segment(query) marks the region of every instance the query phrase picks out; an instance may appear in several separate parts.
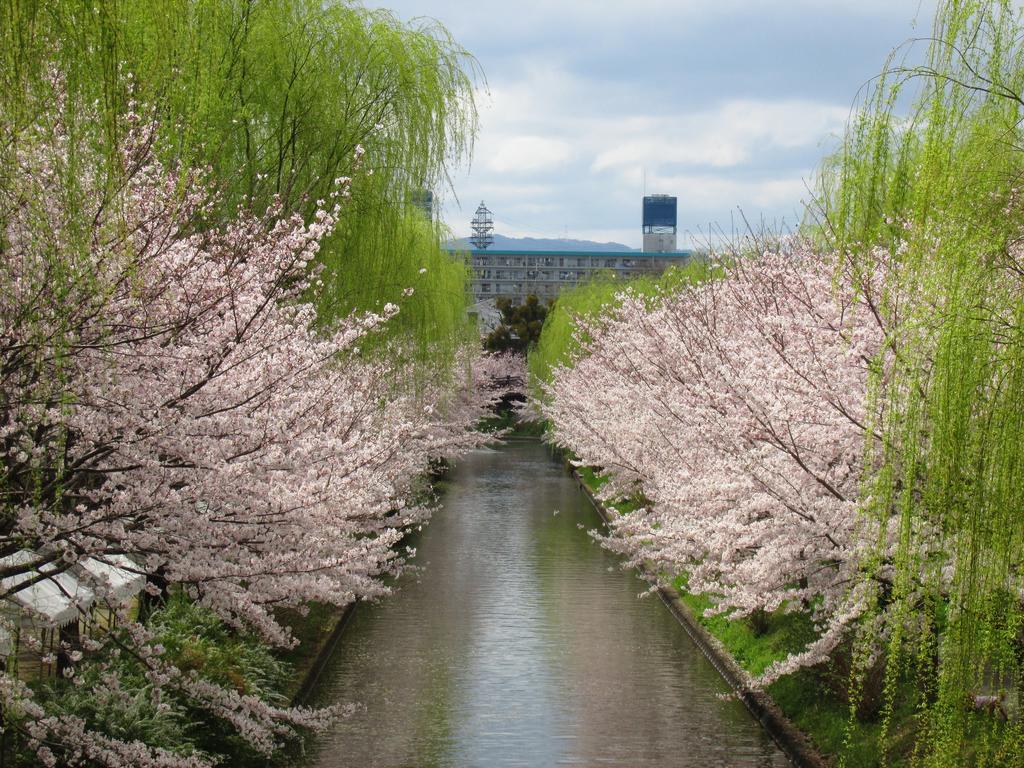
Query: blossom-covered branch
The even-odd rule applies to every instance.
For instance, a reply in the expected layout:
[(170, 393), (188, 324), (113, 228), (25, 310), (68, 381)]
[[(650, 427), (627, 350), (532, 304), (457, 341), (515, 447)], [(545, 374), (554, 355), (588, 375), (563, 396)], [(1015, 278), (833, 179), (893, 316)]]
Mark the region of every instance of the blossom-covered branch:
[(689, 590), (715, 596), (714, 610), (736, 616), (782, 608), (811, 610), (819, 621), (824, 639), (796, 660), (805, 665), (822, 660), (870, 597), (852, 586), (860, 580), (858, 550), (866, 523), (858, 511), (858, 494), (869, 422), (866, 395), (870, 367), (882, 356), (884, 330), (849, 280), (836, 284), (837, 265), (800, 243), (790, 243), (784, 252), (737, 260), (721, 279), (699, 283), (654, 299), (626, 294), (618, 307), (580, 330), (583, 355), (571, 366), (558, 369), (540, 407), (553, 426), (553, 438), (573, 451), (580, 463), (602, 468), (610, 481), (601, 489), (605, 500), (640, 496), (643, 508), (614, 519), (608, 545), (661, 572), (687, 574)]
[[(12, 158), (0, 197), (3, 255), (0, 297), (0, 450), (2, 454), (4, 514), (0, 523), (0, 599), (10, 600), (40, 578), (54, 576), (91, 558), (131, 557), (128, 567), (146, 575), (155, 594), (176, 583), (229, 624), (283, 647), (296, 642), (277, 618), (279, 608), (303, 609), (311, 600), (340, 606), (387, 592), (380, 576), (398, 571), (404, 562), (396, 546), (407, 526), (427, 513), (406, 503), (411, 482), (432, 457), (476, 446), (483, 438), (472, 430), (495, 394), (480, 385), (490, 365), (464, 360), (468, 377), (451, 397), (402, 385), (403, 370), (393, 358), (363, 351), (360, 346), (399, 310), (395, 305), (341, 319), (324, 330), (307, 300), (318, 292), (316, 259), (319, 243), (337, 224), (351, 181), (342, 177), (308, 224), (275, 204), (262, 213), (242, 209), (224, 222), (202, 171), (179, 172), (156, 159), (157, 126), (133, 114), (111, 174), (99, 151), (76, 145), (57, 118), (4, 137)], [(150, 685), (173, 687), (232, 726), (256, 750), (267, 753), (295, 726), (322, 726), (324, 715), (275, 707), (182, 672), (156, 658), (143, 625), (128, 622), (114, 640), (147, 664)], [(198, 766), (197, 758), (180, 758), (98, 734), (74, 718), (47, 716), (24, 686), (8, 678), (0, 689), (0, 705), (21, 715), (40, 759), (108, 765)]]

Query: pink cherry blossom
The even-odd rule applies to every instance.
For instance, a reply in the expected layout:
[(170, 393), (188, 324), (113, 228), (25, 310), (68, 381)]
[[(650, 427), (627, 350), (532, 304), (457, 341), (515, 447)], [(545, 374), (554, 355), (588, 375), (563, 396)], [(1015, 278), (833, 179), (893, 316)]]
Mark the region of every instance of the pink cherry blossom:
[(617, 499), (640, 497), (643, 507), (614, 519), (606, 545), (661, 574), (686, 574), (689, 590), (713, 596), (712, 611), (739, 618), (755, 611), (806, 610), (816, 618), (822, 635), (813, 646), (765, 673), (762, 683), (792, 668), (821, 661), (868, 606), (871, 590), (857, 574), (861, 543), (871, 537), (858, 501), (869, 415), (866, 395), (870, 366), (883, 361), (884, 329), (850, 279), (836, 279), (837, 263), (795, 240), (781, 251), (735, 261), (723, 277), (653, 299), (624, 293), (620, 306), (580, 330), (583, 352), (573, 365), (558, 369), (538, 406), (553, 426), (553, 439), (573, 452), (581, 464), (601, 468), (609, 480), (600, 496), (613, 507)]
[[(342, 318), (323, 331), (306, 299), (318, 290), (316, 256), (320, 241), (334, 228), (343, 209), (333, 201), (306, 222), (274, 205), (261, 213), (242, 209), (224, 222), (203, 171), (178, 172), (156, 160), (157, 127), (130, 114), (114, 185), (104, 181), (100, 157), (79, 146), (72, 163), (71, 140), (57, 119), (9, 136), (17, 163), (0, 202), (4, 244), (0, 298), (0, 449), (4, 457), (6, 521), (0, 532), (0, 556), (24, 549), (38, 554), (29, 561), (0, 568), (0, 577), (68, 569), (85, 557), (128, 555), (158, 594), (167, 583), (179, 584), (228, 623), (282, 647), (295, 642), (274, 611), (315, 601), (341, 606), (388, 593), (380, 577), (401, 570), (404, 556), (396, 546), (408, 526), (425, 520), (428, 510), (408, 504), (412, 481), (436, 456), (456, 454), (485, 440), (472, 427), (499, 396), (492, 382), (506, 373), (508, 362), (463, 349), (454, 369), (420, 377), (397, 356), (361, 353), (360, 342), (381, 329), (400, 307)], [(268, 753), (297, 726), (320, 728), (333, 713), (275, 707), (183, 673), (162, 659), (144, 625), (128, 622), (121, 605), (127, 651), (147, 665), (153, 686), (173, 686), (235, 728), (254, 748)], [(25, 715), (41, 761), (48, 764), (62, 753), (107, 766), (196, 766), (203, 764), (91, 731), (74, 718), (47, 716), (20, 681), (0, 676), (0, 705)], [(350, 179), (340, 177), (333, 200), (347, 198)], [(24, 584), (13, 579), (0, 597), (8, 601)]]

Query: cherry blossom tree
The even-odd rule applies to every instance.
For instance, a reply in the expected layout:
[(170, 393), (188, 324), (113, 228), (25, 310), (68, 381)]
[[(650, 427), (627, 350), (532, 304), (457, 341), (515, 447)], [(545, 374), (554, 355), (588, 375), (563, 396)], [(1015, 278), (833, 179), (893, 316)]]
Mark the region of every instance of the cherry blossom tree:
[(642, 508), (614, 519), (607, 544), (660, 573), (687, 575), (689, 590), (715, 597), (715, 610), (735, 617), (780, 609), (810, 611), (819, 623), (820, 639), (805, 651), (766, 671), (762, 684), (793, 668), (823, 660), (877, 596), (877, 583), (859, 576), (861, 542), (871, 541), (872, 530), (857, 508), (868, 427), (877, 415), (868, 411), (866, 394), (871, 366), (884, 364), (885, 324), (850, 277), (836, 281), (843, 270), (802, 243), (792, 241), (779, 252), (735, 260), (722, 278), (678, 289), (654, 299), (626, 293), (617, 308), (580, 328), (581, 356), (571, 365), (558, 369), (538, 406), (553, 425), (553, 439), (571, 450), (581, 464), (602, 468), (609, 481), (600, 491), (605, 501), (640, 497)]
[[(7, 134), (0, 202), (3, 259), (0, 268), (0, 421), (4, 506), (0, 537), (0, 599), (8, 600), (36, 580), (68, 570), (86, 558), (130, 557), (155, 595), (175, 583), (234, 627), (256, 632), (274, 646), (296, 642), (274, 612), (317, 601), (340, 606), (387, 592), (380, 579), (404, 564), (398, 545), (407, 526), (425, 518), (427, 510), (407, 505), (409, 485), (431, 457), (463, 450), (484, 440), (471, 429), (495, 396), (485, 385), (490, 364), (468, 359), (456, 395), (403, 385), (403, 372), (387, 356), (360, 346), (399, 310), (395, 305), (342, 319), (326, 329), (316, 325), (312, 304), (319, 288), (315, 260), (319, 242), (336, 226), (351, 180), (339, 177), (309, 224), (275, 204), (261, 214), (241, 207), (229, 222), (217, 218), (217, 201), (201, 171), (177, 172), (156, 159), (157, 126), (132, 113), (111, 174), (101, 152), (69, 136), (58, 117)], [(123, 631), (100, 639), (139, 659), (156, 689), (170, 686), (235, 729), (252, 747), (267, 754), (296, 727), (322, 727), (332, 712), (270, 706), (256, 697), (220, 687), (165, 662), (151, 632), (122, 613)], [(192, 767), (204, 763), (92, 732), (77, 718), (48, 715), (18, 679), (0, 676), (0, 705), (18, 714), (43, 763)], [(23, 550), (33, 557), (5, 558)]]

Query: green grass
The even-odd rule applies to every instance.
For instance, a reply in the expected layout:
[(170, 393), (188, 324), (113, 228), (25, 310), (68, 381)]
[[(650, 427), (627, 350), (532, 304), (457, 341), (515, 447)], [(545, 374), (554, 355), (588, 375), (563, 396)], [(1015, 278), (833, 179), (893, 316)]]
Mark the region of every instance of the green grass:
[[(829, 664), (787, 675), (766, 688), (768, 693), (787, 717), (808, 736), (821, 752), (834, 758), (842, 755), (847, 768), (871, 768), (882, 765), (880, 743), (883, 728), (879, 720), (851, 718), (850, 706), (837, 688), (837, 673)], [(810, 617), (803, 613), (780, 611), (761, 617), (757, 627), (748, 619), (731, 620), (721, 615), (705, 615), (706, 610), (715, 604), (711, 597), (686, 592), (685, 576), (673, 582), (683, 601), (707, 630), (718, 639), (741, 667), (752, 675), (760, 675), (772, 664), (801, 649), (816, 636)], [(901, 766), (911, 747), (912, 713), (905, 707), (897, 706), (890, 733), (886, 740), (887, 766)]]
[(691, 594), (685, 590), (685, 577), (678, 577), (674, 583), (683, 601), (691, 610), (703, 626), (719, 640), (746, 671), (755, 676), (762, 674), (769, 665), (784, 658), (791, 653), (799, 650), (815, 637), (813, 627), (805, 614), (779, 611), (767, 617), (764, 623), (764, 630), (760, 632), (747, 620), (731, 620), (722, 615), (705, 616), (705, 611), (715, 604), (709, 596)]
[[(834, 756), (843, 755), (848, 768), (870, 768), (882, 764), (879, 756), (880, 722), (851, 719), (849, 705), (835, 689), (834, 681), (829, 680), (829, 669), (805, 669), (783, 678), (768, 686), (767, 691), (786, 716), (826, 755)], [(798, 612), (786, 613), (781, 610), (761, 618), (756, 629), (751, 621), (744, 619), (731, 620), (721, 615), (704, 616), (705, 610), (713, 606), (714, 601), (706, 595), (697, 595), (686, 592), (684, 576), (674, 582), (682, 599), (706, 629), (720, 641), (740, 666), (752, 675), (760, 675), (773, 663), (802, 648), (816, 636), (808, 615)], [(898, 753), (890, 756), (889, 765), (900, 765)]]
[[(837, 698), (833, 692), (823, 687), (819, 678), (813, 671), (805, 670), (783, 678), (768, 687), (768, 692), (785, 715), (802, 731), (809, 736), (820, 751), (829, 756), (844, 755), (844, 765), (850, 768), (873, 768), (882, 764), (879, 756), (880, 722), (851, 721), (849, 705)], [(887, 765), (898, 766), (899, 761), (890, 761)], [(849, 735), (849, 745), (845, 745)]]
[(578, 474), (583, 482), (591, 491), (595, 493), (607, 482), (607, 478), (599, 476), (592, 468), (583, 466), (577, 469)]
[[(599, 490), (608, 480), (608, 478), (601, 476), (591, 468), (583, 466), (577, 469), (578, 474), (583, 483), (592, 493), (596, 494)], [(605, 505), (605, 508), (610, 512), (621, 514), (626, 514), (639, 508), (644, 505), (644, 500), (639, 498), (622, 500), (616, 500), (613, 505)]]

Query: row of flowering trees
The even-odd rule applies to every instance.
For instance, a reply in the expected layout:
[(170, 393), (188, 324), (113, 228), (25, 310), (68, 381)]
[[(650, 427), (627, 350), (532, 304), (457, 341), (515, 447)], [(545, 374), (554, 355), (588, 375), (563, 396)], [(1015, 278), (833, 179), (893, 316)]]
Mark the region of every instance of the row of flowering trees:
[[(466, 315), (465, 268), (440, 248), (441, 229), (409, 203), (424, 189), (440, 191), (451, 167), (467, 156), (475, 134), (474, 61), (438, 23), (402, 23), (388, 11), (314, 0), (196, 3), (119, 0), (0, 1), (0, 398), (0, 489), (0, 646), (34, 644), (32, 632), (19, 632), (17, 609), (37, 590), (82, 583), (84, 592), (56, 596), (91, 622), (104, 599), (118, 612), (118, 631), (78, 640), (74, 624), (61, 627), (56, 664), (70, 679), (25, 685), (11, 669), (0, 680), (0, 759), (76, 765), (206, 765), (234, 752), (259, 762), (298, 727), (323, 725), (332, 714), (287, 707), (279, 652), (297, 643), (289, 623), (313, 601), (337, 606), (386, 593), (383, 578), (403, 567), (402, 531), (425, 517), (414, 478), (437, 456), (456, 454), (481, 440), (471, 429), (508, 378), (508, 358), (479, 356)], [(89, 574), (130, 568), (149, 582), (141, 614), (123, 611), (117, 586)]]
[[(598, 469), (606, 481), (596, 493), (611, 509), (628, 500), (622, 515), (613, 515), (604, 544), (667, 582), (682, 576), (688, 591), (709, 599), (708, 613), (764, 624), (794, 611), (812, 619), (814, 631), (803, 645), (771, 664), (749, 684), (762, 687), (800, 669), (824, 665), (853, 674), (839, 683), (859, 718), (882, 718), (883, 729), (904, 730), (894, 712), (918, 707), (918, 756), (927, 765), (947, 765), (983, 748), (996, 765), (1016, 765), (1017, 697), (1021, 687), (1021, 556), (1017, 541), (1012, 513), (1000, 530), (992, 527), (1002, 511), (976, 529), (966, 524), (964, 508), (946, 512), (933, 501), (942, 468), (893, 456), (897, 444), (915, 455), (928, 452), (953, 426), (935, 409), (908, 419), (889, 394), (914, 386), (918, 396), (950, 397), (933, 350), (954, 315), (954, 298), (942, 292), (912, 295), (906, 289), (906, 246), (842, 258), (796, 237), (774, 249), (731, 258), (704, 280), (655, 292), (623, 289), (602, 312), (576, 318), (575, 352), (537, 383), (536, 406), (549, 425), (551, 439), (571, 452), (576, 464)], [(1022, 434), (1014, 417), (1021, 401), (1006, 399), (1016, 386), (1023, 287), (1019, 277), (1020, 241), (1010, 241), (1001, 261), (990, 268), (1000, 279), (973, 286), (974, 307), (998, 335), (988, 360), (971, 374), (974, 413), (987, 413), (985, 442), (975, 447), (964, 424), (950, 446), (961, 484), (945, 492), (976, 495), (982, 509), (991, 508), (1019, 485), (978, 492), (1000, 458), (1017, 467)], [(962, 455), (971, 449), (991, 454), (969, 482)], [(906, 508), (885, 487), (915, 488)], [(983, 726), (966, 715), (975, 709), (991, 713)], [(983, 594), (973, 601), (964, 598), (965, 583)], [(980, 747), (978, 728), (993, 728)]]
[(1020, 179), (1024, 173), (1020, 113), (1024, 98), (1024, 31), (1018, 6), (1008, 0), (946, 0), (940, 4), (931, 36), (895, 54), (853, 114), (841, 148), (823, 167), (819, 194), (800, 235), (775, 247), (731, 255), (709, 280), (652, 294), (624, 291), (604, 311), (578, 317), (574, 355), (551, 370), (536, 399), (555, 440), (572, 451), (579, 462), (601, 468), (609, 479), (601, 492), (609, 503), (627, 497), (640, 507), (615, 519), (607, 543), (664, 575), (685, 577), (688, 589), (708, 596), (712, 610), (735, 618), (798, 611), (814, 619), (814, 639), (766, 669), (759, 682), (824, 661), (849, 672), (847, 693), (855, 704), (870, 674), (877, 685), (878, 751), (894, 748), (915, 765), (1021, 765), (1020, 693), (1024, 685), (1024, 464), (1024, 297)]
[(821, 662), (870, 604), (872, 594), (866, 583), (853, 590), (863, 525), (856, 511), (866, 435), (873, 418), (865, 401), (870, 367), (880, 359), (886, 330), (848, 278), (834, 284), (835, 264), (801, 243), (790, 243), (787, 248), (731, 264), (721, 277), (652, 296), (624, 292), (613, 310), (579, 325), (581, 348), (575, 364), (558, 367), (543, 392), (540, 408), (552, 427), (552, 439), (571, 450), (581, 464), (600, 467), (609, 479), (600, 491), (605, 501), (641, 497), (642, 508), (614, 520), (609, 545), (669, 576), (686, 574), (690, 590), (716, 596), (716, 610), (735, 617), (784, 609), (811, 611), (820, 625), (821, 638), (805, 651), (766, 671), (763, 683), (796, 666)]
[[(133, 113), (125, 118), (126, 138), (109, 152), (69, 136), (59, 103), (25, 127), (5, 124), (5, 162), (0, 194), (0, 440), (3, 505), (0, 556), (27, 550), (33, 557), (2, 560), (0, 600), (91, 558), (121, 563), (127, 555), (158, 597), (174, 584), (230, 625), (283, 648), (295, 642), (278, 617), (281, 608), (303, 609), (311, 600), (340, 606), (387, 591), (380, 578), (402, 567), (398, 543), (405, 527), (424, 518), (425, 510), (407, 504), (411, 482), (432, 457), (463, 451), (482, 440), (471, 428), (499, 394), (488, 382), (507, 376), (504, 359), (479, 360), (467, 346), (449, 375), (414, 376), (400, 356), (372, 338), (402, 309), (392, 304), (325, 323), (312, 308), (320, 289), (317, 248), (344, 215), (351, 180), (339, 177), (309, 223), (274, 204), (264, 211), (241, 207), (225, 220), (209, 178), (198, 170), (178, 171), (158, 160), (159, 127)], [(151, 631), (120, 609), (122, 630), (89, 642), (94, 650), (106, 642), (141, 665), (154, 703), (169, 691), (229, 725), (252, 748), (268, 755), (295, 726), (321, 726), (331, 713), (275, 706), (243, 690), (218, 684), (166, 660)], [(44, 764), (197, 766), (207, 759), (116, 737), (72, 714), (54, 714), (35, 701), (33, 691), (14, 676), (2, 676), (0, 702), (8, 726), (22, 731)], [(101, 679), (104, 687), (119, 686), (113, 667)]]

